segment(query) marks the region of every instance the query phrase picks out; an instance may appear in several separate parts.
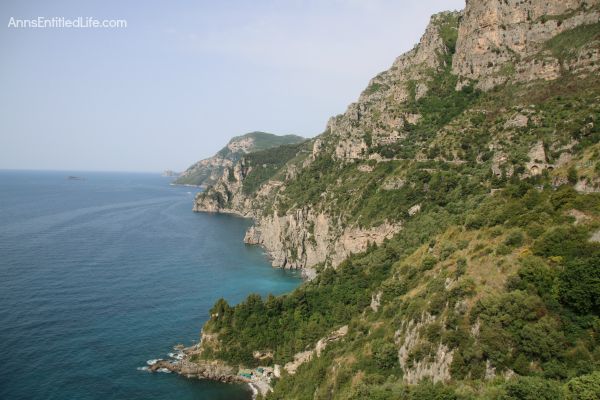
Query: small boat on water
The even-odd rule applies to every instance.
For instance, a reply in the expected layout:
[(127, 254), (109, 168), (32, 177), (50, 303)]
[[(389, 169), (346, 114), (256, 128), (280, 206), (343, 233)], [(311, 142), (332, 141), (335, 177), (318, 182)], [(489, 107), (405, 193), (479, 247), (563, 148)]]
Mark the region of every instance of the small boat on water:
[(67, 179), (70, 180), (86, 180), (82, 177), (76, 176), (67, 176)]

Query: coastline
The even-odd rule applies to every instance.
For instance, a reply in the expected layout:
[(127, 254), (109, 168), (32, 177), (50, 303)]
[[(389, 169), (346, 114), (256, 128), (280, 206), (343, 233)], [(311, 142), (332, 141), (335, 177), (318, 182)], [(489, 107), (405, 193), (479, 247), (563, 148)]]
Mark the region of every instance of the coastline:
[[(279, 266), (273, 263), (274, 257), (273, 255), (264, 244), (251, 241), (247, 239), (247, 233), (243, 241), (245, 245), (254, 246), (259, 246), (271, 264), (272, 267), (276, 269), (284, 269), (300, 271), (300, 275), (304, 282), (313, 280), (317, 275), (316, 269), (312, 267), (294, 268), (287, 268)], [(201, 213), (230, 215), (245, 219), (251, 220), (255, 227), (257, 222), (253, 216), (243, 214), (237, 210), (231, 209), (219, 209), (197, 208), (194, 202), (193, 212), (197, 213)]]
[[(186, 347), (182, 344), (174, 345), (173, 352), (169, 353), (166, 359), (159, 358), (146, 361), (147, 365), (138, 369), (153, 373), (174, 373), (187, 378), (203, 379), (232, 384), (247, 384), (250, 390), (252, 399), (256, 399), (259, 395), (264, 396), (273, 390), (271, 383), (272, 379), (280, 377), (281, 367), (277, 365), (266, 367), (259, 367), (251, 369), (246, 368), (242, 365), (233, 366), (217, 359), (205, 359), (201, 358), (202, 346), (205, 340), (210, 340), (210, 335), (204, 334), (201, 330), (201, 340), (196, 344)], [(194, 202), (193, 213), (223, 214), (245, 219), (249, 219), (253, 223), (257, 223), (251, 215), (243, 214), (236, 210), (230, 209), (198, 209)], [(274, 269), (285, 269), (272, 264), (273, 257), (265, 246), (259, 243), (248, 242), (245, 237), (242, 241), (245, 245), (254, 246), (259, 245), (263, 254)], [(308, 281), (314, 278), (317, 272), (314, 268), (300, 268), (302, 282)], [(169, 186), (182, 186), (198, 188), (202, 189), (204, 187), (195, 185), (170, 183)]]
[[(232, 384), (247, 384), (252, 394), (251, 399), (256, 399), (259, 395), (264, 396), (272, 390), (271, 381), (272, 377), (279, 377), (279, 366), (275, 366), (275, 371), (269, 367), (248, 370), (241, 366), (231, 366), (220, 360), (214, 359), (210, 360), (199, 357), (202, 352), (202, 344), (208, 336), (201, 332), (201, 339), (197, 344), (187, 347), (181, 344), (175, 345), (168, 359), (157, 359), (147, 360), (148, 365), (138, 369), (154, 373), (174, 373), (190, 379), (203, 379)], [(194, 209), (193, 212), (213, 214), (224, 214), (254, 221), (254, 218), (234, 210), (200, 210)], [(301, 270), (301, 278), (305, 281), (313, 279), (316, 275), (316, 270), (310, 268)], [(273, 260), (268, 251), (264, 246), (259, 244), (267, 260)], [(171, 186), (201, 187), (194, 185), (170, 183)], [(244, 240), (245, 245), (255, 246), (258, 244), (248, 243)], [(271, 264), (273, 269), (281, 269), (280, 267), (276, 267)], [(249, 376), (241, 372), (250, 372)]]
[(271, 379), (270, 375), (246, 377), (241, 375), (240, 368), (235, 368), (219, 360), (198, 360), (192, 361), (192, 359), (197, 357), (201, 352), (201, 342), (193, 346), (185, 347), (182, 345), (177, 345), (173, 347), (174, 352), (169, 354), (170, 359), (155, 359), (146, 361), (148, 365), (139, 369), (154, 373), (175, 373), (189, 379), (204, 379), (231, 384), (247, 384), (252, 392), (252, 399), (256, 399), (259, 393), (263, 396), (272, 390), (270, 383)]

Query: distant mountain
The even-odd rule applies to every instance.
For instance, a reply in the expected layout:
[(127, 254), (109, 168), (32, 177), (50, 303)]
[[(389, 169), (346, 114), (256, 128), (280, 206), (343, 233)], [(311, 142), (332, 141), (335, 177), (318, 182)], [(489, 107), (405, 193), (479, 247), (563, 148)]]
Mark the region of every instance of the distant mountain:
[(179, 175), (180, 174), (172, 170), (168, 170), (168, 169), (164, 171), (163, 170), (162, 176), (165, 177), (174, 177)]
[(228, 144), (212, 157), (198, 161), (181, 174), (178, 179), (173, 182), (176, 184), (183, 184), (201, 186), (206, 187), (211, 185), (221, 178), (226, 167), (230, 167), (240, 160), (243, 155), (284, 145), (295, 144), (305, 141), (305, 138), (295, 135), (288, 135), (280, 136), (263, 132), (251, 132), (231, 139)]

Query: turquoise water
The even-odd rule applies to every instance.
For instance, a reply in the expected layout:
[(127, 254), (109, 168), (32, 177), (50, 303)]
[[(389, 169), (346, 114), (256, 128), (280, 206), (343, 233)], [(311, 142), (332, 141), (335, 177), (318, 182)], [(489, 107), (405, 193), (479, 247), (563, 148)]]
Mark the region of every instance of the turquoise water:
[[(249, 221), (232, 216), (191, 213), (194, 189), (169, 186), (168, 178), (147, 174), (0, 171), (0, 353), (3, 357), (0, 387), (0, 399), (249, 399), (248, 387), (188, 379), (170, 374), (152, 374), (138, 370), (148, 359), (164, 357), (177, 342), (189, 345), (195, 341), (213, 303), (221, 296), (234, 303), (253, 292), (262, 294), (288, 292), (300, 283), (298, 274), (272, 269), (259, 248), (245, 246), (241, 241)], [(67, 175), (83, 176), (86, 180), (66, 180)]]

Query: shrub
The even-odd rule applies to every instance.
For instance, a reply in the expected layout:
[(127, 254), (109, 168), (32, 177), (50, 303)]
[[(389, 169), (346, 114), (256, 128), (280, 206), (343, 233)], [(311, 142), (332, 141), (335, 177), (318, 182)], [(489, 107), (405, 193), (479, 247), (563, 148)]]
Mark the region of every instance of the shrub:
[(600, 256), (598, 255), (585, 259), (576, 260), (567, 264), (560, 276), (560, 298), (563, 303), (579, 313), (584, 314), (591, 312), (599, 316), (600, 312)]
[(456, 247), (453, 244), (449, 243), (445, 243), (440, 252), (440, 258), (441, 260), (445, 260), (450, 256), (456, 251)]
[(410, 400), (459, 400), (463, 398), (460, 396), (455, 392), (453, 388), (439, 383), (433, 384), (427, 381), (421, 383), (418, 385), (413, 387), (408, 398)]
[(467, 269), (467, 261), (465, 258), (461, 258), (457, 260), (456, 269), (456, 275), (457, 277), (461, 276), (465, 274)]
[(570, 184), (576, 184), (578, 181), (578, 175), (577, 171), (574, 166), (571, 166), (568, 170), (567, 174), (567, 178)]
[(505, 394), (499, 397), (502, 400), (560, 400), (564, 398), (561, 387), (557, 382), (534, 377), (520, 377), (504, 384)]
[(565, 385), (567, 390), (567, 400), (595, 400), (600, 399), (600, 370), (593, 373), (572, 379)]
[(465, 240), (459, 240), (457, 244), (458, 249), (461, 250), (462, 250), (466, 249), (469, 245), (469, 240), (463, 239)]
[(523, 232), (519, 231), (513, 231), (508, 234), (508, 235), (504, 242), (505, 245), (511, 247), (518, 247), (522, 245), (524, 240)]
[(530, 292), (538, 295), (546, 299), (557, 298), (558, 281), (557, 283), (558, 273), (556, 269), (549, 266), (540, 258), (532, 256), (528, 256), (521, 261), (522, 265), (517, 274), (517, 276), (510, 279), (508, 285), (510, 290), (518, 289)]
[(585, 254), (589, 254), (589, 247), (587, 243), (587, 235), (585, 231), (572, 226), (557, 226), (544, 233), (534, 244), (533, 249), (535, 254), (547, 257), (556, 256), (561, 256), (572, 259)]
[(421, 268), (423, 271), (427, 271), (432, 269), (436, 264), (437, 263), (437, 259), (435, 257), (427, 255), (422, 261)]
[(501, 255), (499, 256), (507, 255), (511, 253), (511, 249), (506, 245), (505, 244), (501, 244), (497, 246), (496, 251), (496, 255)]
[(387, 343), (380, 340), (373, 343), (373, 356), (375, 363), (379, 369), (385, 370), (389, 370), (394, 368), (399, 365), (398, 356), (398, 352), (396, 348), (393, 343)]
[(563, 347), (565, 340), (563, 335), (558, 328), (557, 323), (551, 319), (545, 317), (535, 323), (525, 325), (520, 333), (520, 349), (531, 357), (544, 360), (548, 360), (558, 356)]

